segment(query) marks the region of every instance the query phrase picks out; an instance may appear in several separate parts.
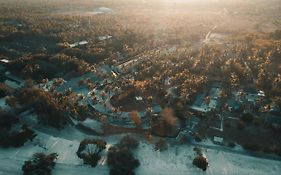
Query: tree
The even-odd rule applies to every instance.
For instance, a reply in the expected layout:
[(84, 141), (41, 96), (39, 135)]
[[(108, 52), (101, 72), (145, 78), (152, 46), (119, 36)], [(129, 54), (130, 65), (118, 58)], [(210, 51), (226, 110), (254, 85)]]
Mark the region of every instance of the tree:
[(8, 95), (11, 94), (11, 90), (12, 91), (8, 86), (3, 83), (0, 83), (0, 98)]
[(19, 122), (18, 117), (12, 114), (4, 113), (0, 113), (0, 146), (7, 147), (11, 147), (9, 146), (15, 147), (19, 147), (23, 145), (24, 145), (25, 142), (29, 140), (33, 140), (34, 137), (36, 137), (36, 135), (34, 131), (30, 129), (25, 125), (23, 125), (20, 129), (16, 129), (18, 128), (13, 126), (16, 125), (17, 125), (21, 126), (17, 123)]
[(139, 143), (137, 140), (129, 136), (126, 136), (122, 138), (119, 143), (118, 146), (119, 147), (121, 148), (126, 147), (130, 149), (134, 149), (138, 147)]
[(9, 141), (10, 141), (10, 145), (14, 147), (19, 147), (23, 146), (26, 141), (28, 140), (32, 141), (37, 135), (34, 131), (30, 129), (25, 125), (23, 125), (20, 131), (11, 133)]
[(130, 115), (131, 119), (135, 124), (137, 128), (141, 127), (142, 122), (138, 112), (137, 111), (134, 111), (130, 112)]
[(83, 139), (85, 140), (81, 141), (77, 152), (77, 156), (82, 159), (83, 159), (84, 163), (84, 164), (88, 164), (92, 166), (93, 167), (95, 167), (100, 159), (101, 158), (100, 154), (106, 147), (106, 142), (102, 140), (98, 139)]
[(176, 127), (178, 120), (174, 115), (174, 113), (172, 109), (170, 108), (165, 108), (161, 113), (162, 116), (164, 121), (167, 125), (173, 129)]
[(193, 165), (194, 165), (203, 170), (203, 171), (207, 171), (206, 170), (208, 166), (208, 163), (207, 158), (206, 158), (201, 155), (199, 156), (197, 156), (193, 161)]
[(24, 173), (24, 175), (51, 175), (51, 172), (55, 165), (55, 161), (58, 157), (58, 154), (54, 153), (47, 155), (46, 155), (43, 153), (36, 153), (35, 155), (34, 153), (32, 160), (25, 161), (24, 165), (22, 166), (22, 170)]
[(140, 165), (138, 159), (134, 158), (132, 151), (128, 148), (124, 147), (125, 148), (120, 148), (116, 147), (112, 146), (114, 147), (110, 147), (108, 153), (107, 157), (109, 168), (110, 166), (110, 175), (133, 175), (136, 174), (132, 171)]
[(152, 131), (153, 133), (158, 135), (161, 136), (172, 136), (176, 135), (176, 134), (178, 130), (178, 119), (179, 118), (175, 117), (173, 109), (169, 108), (166, 108), (160, 113), (161, 117), (160, 119), (157, 118), (152, 121), (153, 122)]
[(17, 100), (14, 96), (7, 96), (5, 99), (5, 103), (9, 105), (10, 107), (15, 109), (18, 105)]

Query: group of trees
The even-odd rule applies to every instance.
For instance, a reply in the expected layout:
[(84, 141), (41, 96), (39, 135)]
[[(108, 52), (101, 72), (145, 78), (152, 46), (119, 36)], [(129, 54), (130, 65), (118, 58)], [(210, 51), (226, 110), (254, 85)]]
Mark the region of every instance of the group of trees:
[[(137, 140), (129, 136), (124, 136), (116, 146), (111, 146), (108, 151), (107, 156), (107, 161), (108, 165), (110, 168), (110, 174), (113, 175), (132, 175), (134, 174), (133, 170), (137, 167), (139, 166), (139, 161), (135, 158), (134, 157), (132, 150), (137, 148), (139, 144)], [(101, 158), (101, 153), (105, 148), (106, 150), (106, 144), (107, 144), (104, 140), (98, 139), (85, 139), (80, 142), (80, 144), (76, 154), (79, 158), (83, 159), (84, 163), (84, 164), (88, 164), (94, 167), (96, 166), (98, 162)]]
[(92, 70), (95, 70), (95, 65), (93, 64), (91, 65), (84, 61), (73, 56), (69, 56), (62, 53), (57, 54), (54, 56), (47, 54), (41, 53), (43, 54), (29, 55), (25, 55), (21, 57), (14, 59), (9, 65), (10, 70), (15, 74), (25, 79), (32, 79), (38, 82), (39, 82), (43, 79), (49, 78), (49, 79), (53, 78), (58, 74), (65, 74), (70, 72), (74, 72), (80, 75), (86, 72), (88, 72)]
[(22, 166), (22, 170), (24, 175), (51, 175), (51, 172), (55, 165), (55, 161), (58, 157), (58, 154), (54, 153), (47, 155), (43, 153), (37, 153), (35, 154), (34, 154), (31, 160), (25, 161), (24, 165)]
[(52, 93), (36, 88), (27, 88), (18, 92), (16, 95), (18, 101), (23, 107), (24, 108), (34, 108), (38, 115), (38, 119), (41, 123), (52, 126), (59, 129), (64, 127), (69, 121), (70, 110), (66, 111), (66, 109), (69, 109), (69, 106), (65, 104), (66, 103), (68, 104), (68, 100), (66, 99), (65, 98), (65, 103), (63, 103), (64, 101), (60, 101), (60, 99), (55, 97)]
[[(17, 116), (8, 113), (0, 112), (0, 146), (5, 147), (19, 147), (25, 145), (23, 144), (29, 140), (31, 140), (32, 141), (35, 136), (36, 138), (36, 135), (34, 131), (30, 129), (25, 125), (21, 125)], [(14, 129), (17, 128), (19, 129)]]
[(179, 121), (178, 117), (176, 117), (173, 109), (171, 108), (166, 108), (160, 113), (160, 117), (153, 117), (152, 120), (152, 133), (164, 137), (172, 137), (176, 135), (179, 130)]

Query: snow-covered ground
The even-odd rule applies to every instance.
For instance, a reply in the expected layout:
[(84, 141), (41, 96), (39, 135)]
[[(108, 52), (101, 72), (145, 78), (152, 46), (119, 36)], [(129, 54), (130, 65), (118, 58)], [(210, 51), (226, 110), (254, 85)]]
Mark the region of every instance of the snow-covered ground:
[(141, 144), (139, 149), (137, 153), (137, 156), (141, 163), (141, 165), (136, 171), (137, 174), (156, 175), (169, 175), (173, 174), (180, 175), (198, 175), (202, 174), (207, 175), (269, 175), (275, 175), (280, 174), (277, 172), (281, 172), (281, 161), (276, 161), (263, 159), (229, 153), (213, 150), (204, 150), (210, 164), (206, 172), (193, 166), (192, 162), (196, 155), (195, 151), (193, 151), (194, 146), (185, 145), (170, 147), (167, 151), (159, 152), (153, 150), (153, 146), (145, 144)]
[[(265, 175), (274, 175), (281, 171), (281, 161), (277, 161), (252, 157), (250, 156), (237, 154), (209, 149), (203, 149), (209, 161), (210, 165), (205, 173), (192, 165), (192, 161), (196, 154), (194, 150), (193, 151), (194, 146), (186, 145), (170, 146), (167, 151), (159, 152), (154, 150), (154, 146), (146, 143), (146, 141), (141, 141), (140, 146), (135, 151), (135, 155), (140, 161), (140, 166), (135, 171), (137, 175), (198, 175), (202, 174), (211, 175)], [(30, 158), (34, 153), (39, 152), (51, 153), (55, 152), (59, 154), (59, 157), (55, 169), (53, 170), (53, 174), (58, 175), (65, 174), (70, 175), (74, 174), (85, 175), (91, 174), (108, 175), (109, 171), (108, 167), (105, 162), (106, 158), (106, 153), (103, 151), (102, 158), (97, 167), (93, 168), (83, 164), (82, 160), (76, 156), (76, 152), (79, 146), (79, 141), (90, 136), (88, 136), (72, 128), (68, 127), (65, 130), (59, 131), (48, 129), (37, 130), (38, 135), (33, 142), (29, 142), (20, 148), (0, 148), (0, 175), (21, 174), (21, 168), (24, 162)], [(107, 137), (104, 137), (108, 144), (113, 145), (117, 143), (124, 134)]]
[[(93, 171), (99, 172), (99, 174), (108, 174), (108, 169), (106, 165), (99, 165), (94, 169), (89, 166), (84, 166), (82, 160), (77, 157), (76, 153), (79, 147), (80, 139), (88, 137), (76, 130), (77, 134), (73, 133), (74, 130), (70, 128), (65, 128), (67, 129), (60, 132), (52, 129), (42, 129), (43, 132), (35, 130), (38, 135), (32, 142), (27, 142), (23, 147), (17, 148), (0, 148), (0, 175), (22, 174), (21, 169), (22, 166), (26, 160), (30, 159), (34, 153), (43, 152), (47, 154), (52, 153), (58, 153), (59, 155), (56, 166), (52, 174), (58, 175), (65, 174), (69, 175), (78, 173), (82, 175), (86, 175)], [(46, 131), (53, 134), (51, 135), (42, 133)], [(65, 139), (65, 137), (70, 139), (72, 140)], [(52, 135), (56, 135), (58, 137), (52, 136)]]

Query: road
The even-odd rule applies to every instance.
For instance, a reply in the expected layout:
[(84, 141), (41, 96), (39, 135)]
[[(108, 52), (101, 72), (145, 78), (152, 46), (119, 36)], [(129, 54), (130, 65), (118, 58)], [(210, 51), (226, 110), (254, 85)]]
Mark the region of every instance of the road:
[(235, 154), (237, 154), (245, 156), (250, 156), (265, 159), (279, 161), (281, 161), (281, 157), (277, 156), (278, 155), (273, 155), (261, 153), (252, 151), (238, 150), (237, 150), (230, 148), (222, 146), (207, 145), (194, 142), (190, 144), (192, 145), (192, 146), (204, 148), (209, 149), (220, 151), (227, 152)]

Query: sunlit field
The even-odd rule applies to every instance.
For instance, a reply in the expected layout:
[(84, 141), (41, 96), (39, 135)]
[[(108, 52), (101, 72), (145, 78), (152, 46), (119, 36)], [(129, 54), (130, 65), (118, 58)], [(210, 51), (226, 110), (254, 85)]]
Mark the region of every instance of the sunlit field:
[(281, 0), (0, 0), (0, 174), (53, 174), (146, 175), (197, 174), (220, 175), (252, 174), (259, 175), (274, 175), (281, 171)]

